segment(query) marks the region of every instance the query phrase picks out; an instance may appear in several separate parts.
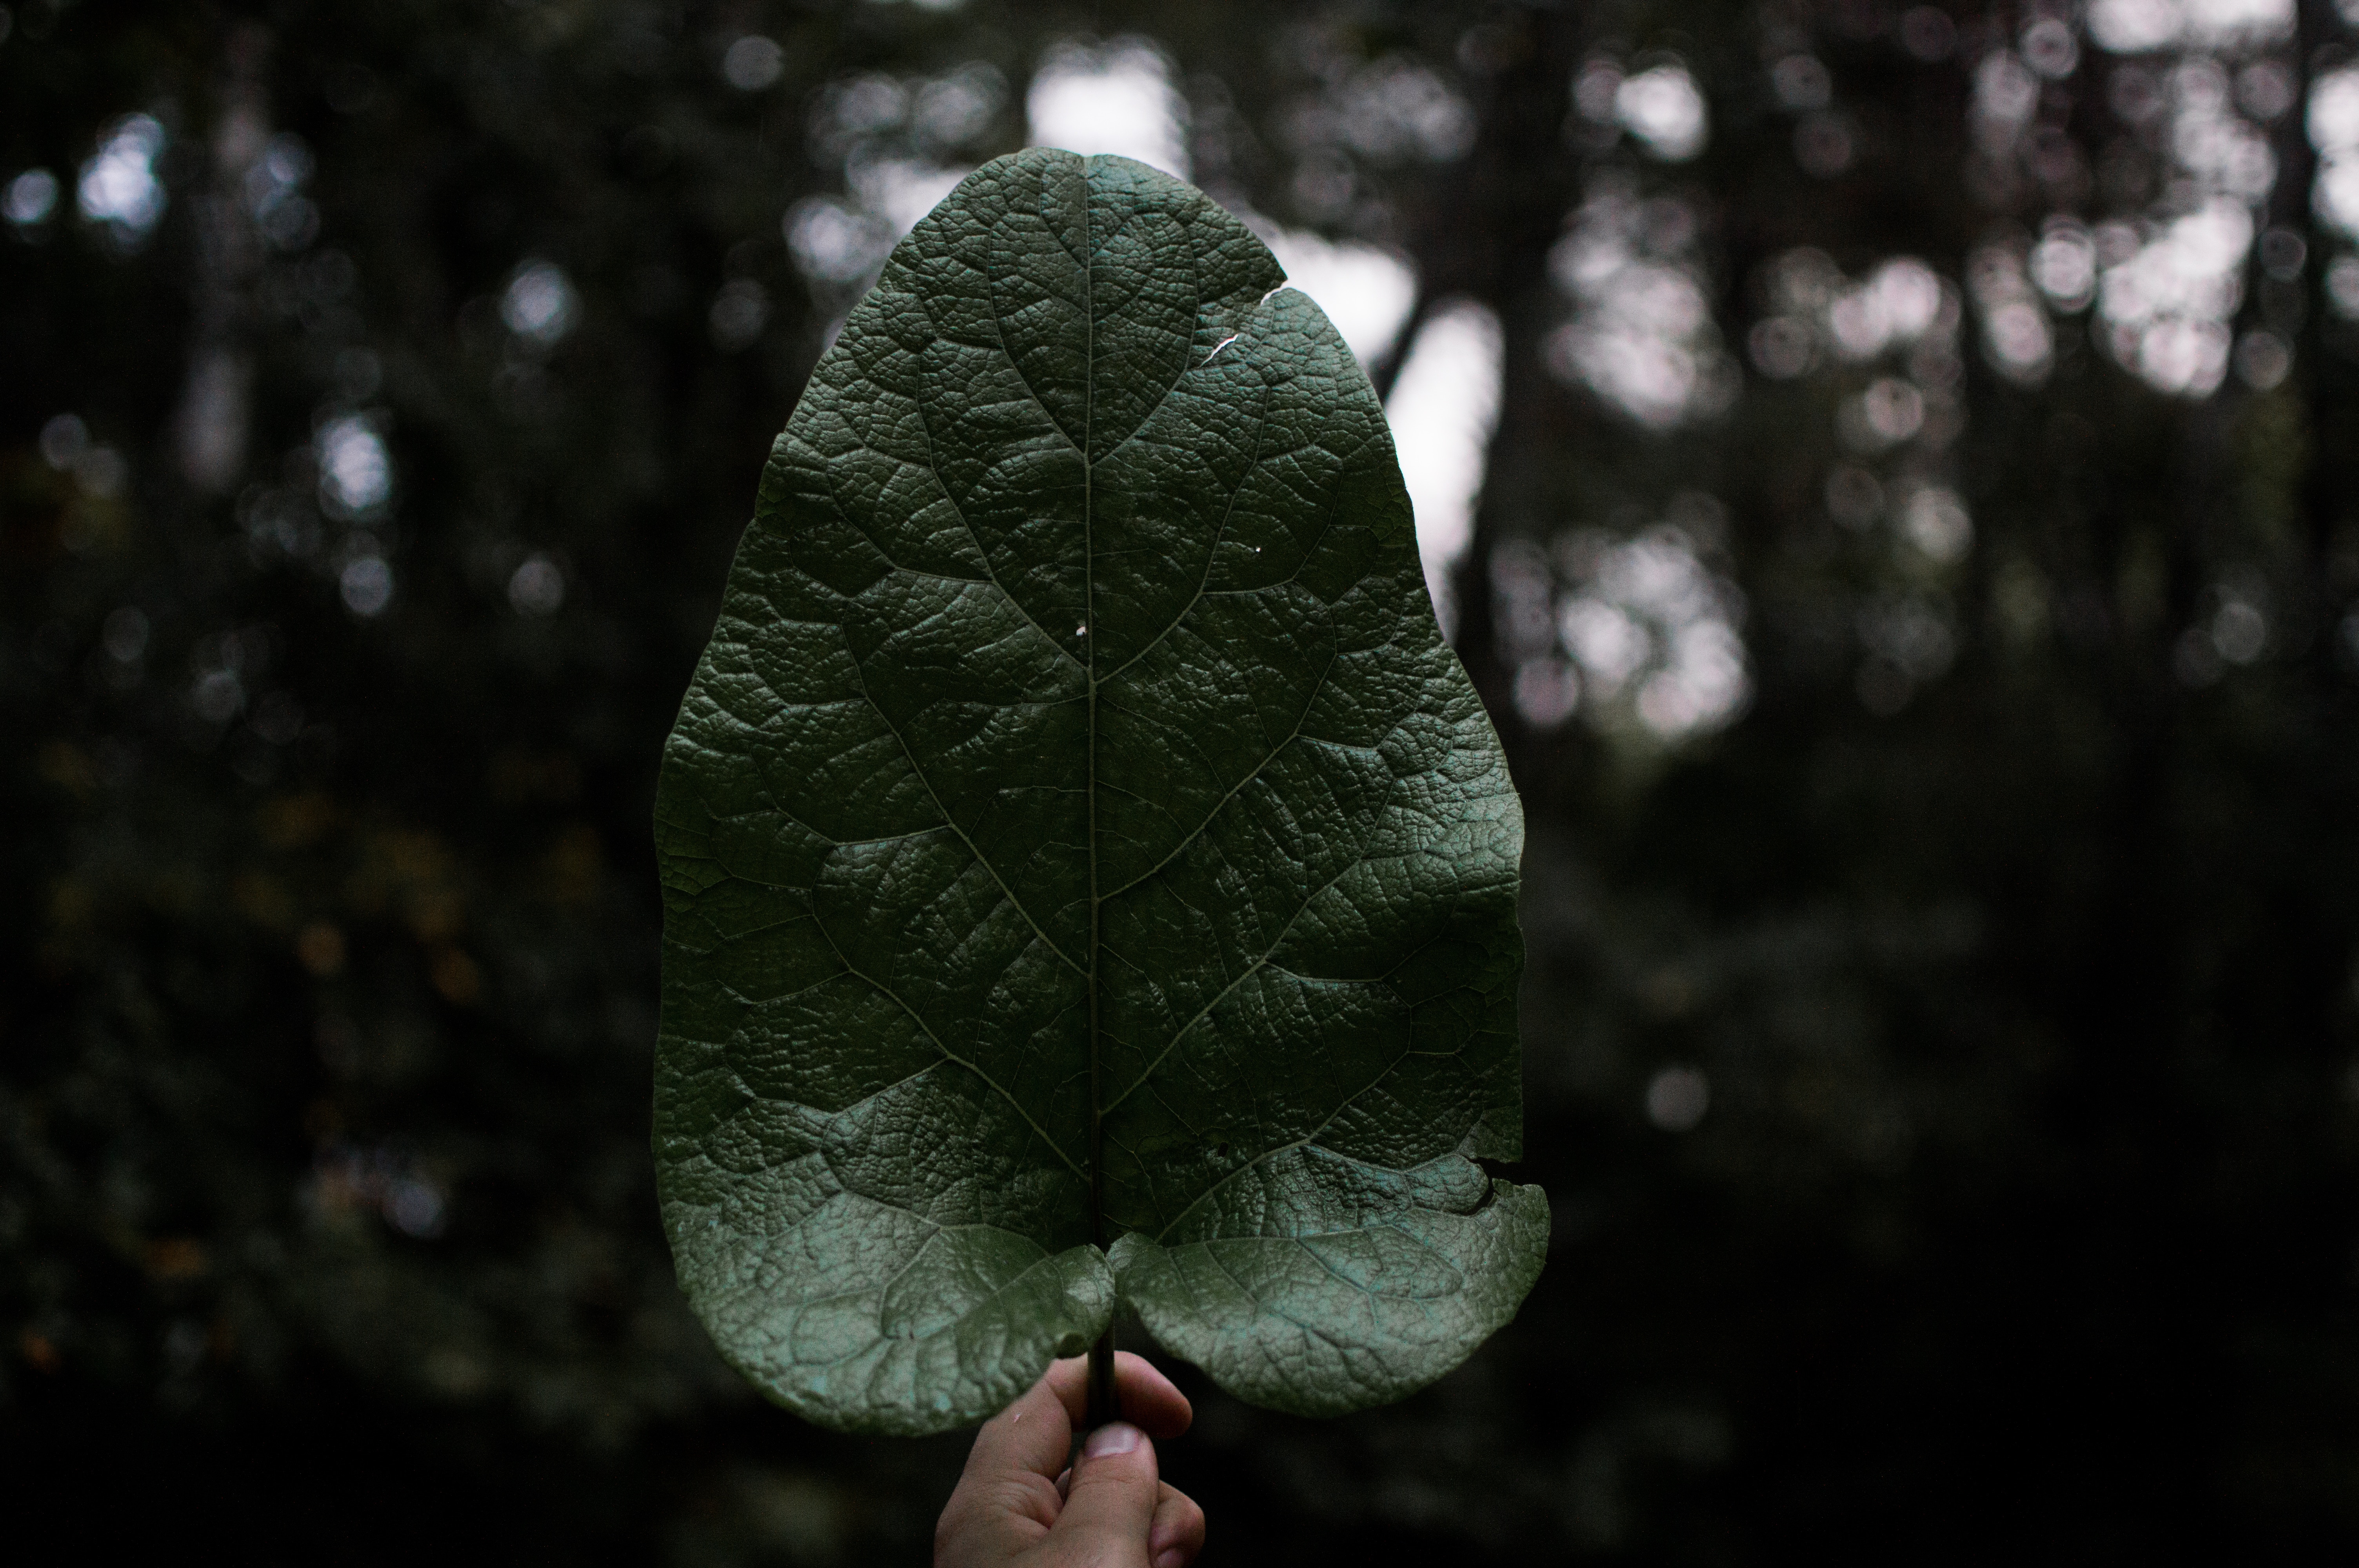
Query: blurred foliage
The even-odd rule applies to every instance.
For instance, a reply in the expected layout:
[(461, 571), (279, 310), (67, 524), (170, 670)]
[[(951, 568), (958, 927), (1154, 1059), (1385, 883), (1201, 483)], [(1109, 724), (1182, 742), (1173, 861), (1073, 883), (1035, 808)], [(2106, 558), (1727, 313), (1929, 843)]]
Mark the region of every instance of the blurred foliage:
[[(0, 1452), (27, 1563), (134, 1543), (235, 1542), (251, 1561), (376, 1563), (416, 1552), (692, 1564), (917, 1561), (964, 1446), (827, 1438), (762, 1405), (717, 1362), (671, 1287), (645, 1153), (657, 915), (648, 824), (655, 762), (772, 436), (860, 276), (864, 195), (887, 168), (951, 168), (1022, 145), (1025, 82), (1061, 40), (1145, 36), (1172, 62), (1198, 182), (1277, 222), (1395, 249), (1417, 270), (1416, 323), (1466, 297), (1502, 322), (1505, 395), (1472, 549), (1457, 568), (1461, 648), (1497, 716), (1528, 806), (1527, 1147), (1559, 1215), (1550, 1268), (1516, 1323), (1445, 1383), (1395, 1409), (1317, 1425), (1204, 1397), (1166, 1473), (1207, 1505), (1215, 1561), (1600, 1562), (2312, 1560), (2359, 1545), (2359, 1058), (2354, 1058), (2359, 385), (2347, 242), (2314, 214), (2301, 89), (2342, 70), (2354, 38), (2331, 5), (2305, 0), (2288, 35), (2125, 53), (2059, 5), (1901, 8), (1887, 0), (1094, 5), (856, 0), (385, 0), (341, 5), (37, 0), (0, 11), (0, 799), (8, 816), (0, 968)], [(1607, 699), (1597, 586), (1669, 550), (1742, 636), (1742, 704), (1687, 728)], [(2167, 320), (2074, 295), (2073, 265), (2128, 266), (2186, 217), (2252, 215), (2207, 298)], [(1680, 146), (1676, 81), (1658, 67), (1701, 87), (1706, 140)], [(1844, 317), (1890, 277), (1889, 331)]]

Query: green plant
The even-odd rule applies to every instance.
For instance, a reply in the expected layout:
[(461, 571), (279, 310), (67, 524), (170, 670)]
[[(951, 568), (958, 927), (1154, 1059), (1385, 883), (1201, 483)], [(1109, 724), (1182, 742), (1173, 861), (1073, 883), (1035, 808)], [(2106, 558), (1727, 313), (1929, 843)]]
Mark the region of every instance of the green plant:
[(1515, 905), (1522, 818), (1494, 731), (1430, 611), (1391, 440), (1371, 386), (1329, 323), (1241, 223), (1191, 188), (1130, 161), (1034, 149), (978, 169), (901, 243), (820, 365), (771, 458), (716, 627), (667, 750), (657, 816), (668, 903), (655, 1146), (680, 1282), (727, 1357), (774, 1398), (828, 1426), (915, 1434), (973, 1422), (1000, 1409), (1059, 1355), (1106, 1344), (1119, 1302), (1161, 1344), (1246, 1400), (1295, 1412), (1337, 1413), (1403, 1396), (1456, 1365), (1513, 1313), (1542, 1265), (1547, 1202), (1475, 1163), (1520, 1152)]

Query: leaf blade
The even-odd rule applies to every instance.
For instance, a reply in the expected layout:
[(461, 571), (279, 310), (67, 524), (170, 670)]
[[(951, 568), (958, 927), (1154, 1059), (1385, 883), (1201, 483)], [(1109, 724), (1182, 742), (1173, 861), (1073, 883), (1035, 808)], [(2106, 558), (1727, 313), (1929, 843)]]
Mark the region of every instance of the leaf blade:
[[(1231, 1365), (1170, 1308), (1147, 1247), (1299, 1241), (1214, 1194), (1255, 1162), (1302, 1149), (1397, 1177), (1361, 1184), (1380, 1225), (1421, 1224), (1473, 1265), (1450, 1366), (1510, 1312), (1538, 1267), (1527, 1227), (1460, 1236), (1411, 1199), (1426, 1165), (1509, 1151), (1517, 1116), (1513, 1020), (1519, 814), (1489, 721), (1434, 625), (1382, 410), (1332, 329), (1240, 223), (1189, 188), (1135, 164), (1035, 150), (979, 169), (903, 243), (821, 365), (773, 455), (717, 627), (668, 748), (658, 823), (669, 899), (657, 1150), (683, 1284), (726, 1351), (776, 1398), (827, 1424), (897, 1432), (979, 1420), (1113, 1312), (1114, 1273), (1095, 1241), (1132, 1259), (1158, 1337)], [(895, 1360), (881, 1267), (908, 1271), (987, 1230), (1032, 1247), (953, 1278), (973, 1332), (937, 1325), (976, 1365)], [(745, 1293), (840, 1279), (861, 1282), (813, 1352)], [(824, 1177), (863, 1223), (805, 1234), (795, 1185)], [(1446, 1368), (1423, 1329), (1377, 1355), (1426, 1378)], [(1052, 1260), (1055, 1288), (1015, 1286)], [(1305, 1222), (1341, 1234), (1332, 1206)]]

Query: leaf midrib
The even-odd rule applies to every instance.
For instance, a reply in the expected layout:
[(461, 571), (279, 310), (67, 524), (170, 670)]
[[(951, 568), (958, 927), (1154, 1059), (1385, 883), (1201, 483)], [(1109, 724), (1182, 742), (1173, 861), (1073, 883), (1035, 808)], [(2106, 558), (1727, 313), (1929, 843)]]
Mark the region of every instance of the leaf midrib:
[(1084, 598), (1082, 631), (1087, 720), (1086, 777), (1089, 899), (1088, 1000), (1090, 1113), (1088, 1156), (1091, 1243), (1103, 1250), (1108, 1244), (1104, 1232), (1103, 1098), (1100, 1023), (1101, 901), (1099, 884), (1098, 816), (1096, 769), (1098, 688), (1094, 602), (1093, 489), (1094, 344), (1094, 242), (1092, 228), (1092, 194), (1085, 160), (1081, 170), (1082, 270), (1084, 293), (1084, 421), (1079, 453), (1083, 466)]

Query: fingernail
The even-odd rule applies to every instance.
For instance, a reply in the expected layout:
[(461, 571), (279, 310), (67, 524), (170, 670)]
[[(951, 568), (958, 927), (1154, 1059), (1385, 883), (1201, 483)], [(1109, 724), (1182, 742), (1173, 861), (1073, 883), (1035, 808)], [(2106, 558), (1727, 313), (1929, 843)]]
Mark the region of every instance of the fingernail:
[(1183, 1552), (1177, 1548), (1172, 1548), (1159, 1554), (1154, 1559), (1152, 1568), (1184, 1568), (1187, 1560)]
[(1083, 1457), (1093, 1459), (1130, 1453), (1137, 1448), (1144, 1440), (1144, 1433), (1136, 1427), (1125, 1422), (1113, 1422), (1098, 1428), (1090, 1434), (1083, 1446)]

